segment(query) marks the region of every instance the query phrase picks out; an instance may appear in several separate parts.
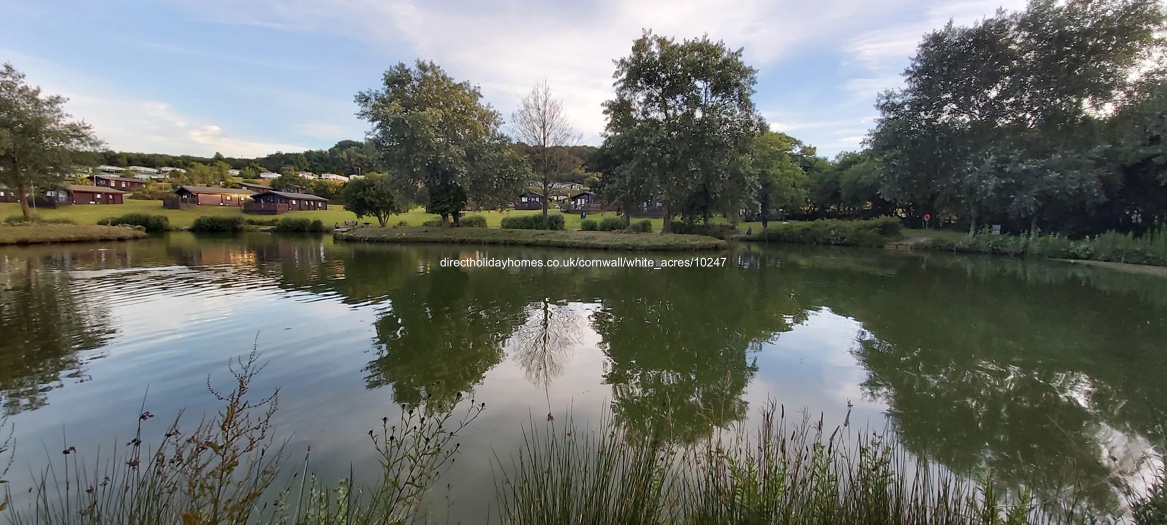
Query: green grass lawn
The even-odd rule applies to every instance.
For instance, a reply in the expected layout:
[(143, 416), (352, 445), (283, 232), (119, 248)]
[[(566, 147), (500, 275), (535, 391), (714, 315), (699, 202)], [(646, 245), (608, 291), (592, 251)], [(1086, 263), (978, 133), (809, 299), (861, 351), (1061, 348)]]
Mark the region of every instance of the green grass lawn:
[(146, 237), (147, 233), (123, 227), (44, 223), (30, 224), (0, 225), (0, 245), (48, 243), (113, 241), (136, 239)]
[(901, 231), (904, 238), (909, 239), (918, 238), (944, 239), (949, 240), (960, 240), (968, 237), (967, 232), (948, 230), (926, 229), (915, 229), (903, 228)]

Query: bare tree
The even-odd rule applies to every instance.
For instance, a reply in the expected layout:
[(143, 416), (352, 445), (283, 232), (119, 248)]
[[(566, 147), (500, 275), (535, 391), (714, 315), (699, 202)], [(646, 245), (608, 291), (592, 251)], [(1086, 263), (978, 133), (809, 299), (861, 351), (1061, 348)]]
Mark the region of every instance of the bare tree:
[(543, 227), (547, 228), (549, 224), (548, 213), (550, 186), (553, 180), (570, 170), (572, 162), (566, 152), (552, 149), (576, 145), (581, 138), (570, 125), (560, 99), (553, 98), (551, 90), (546, 78), (535, 84), (521, 103), (519, 109), (512, 114), (512, 125), (516, 140), (529, 146), (529, 156), (536, 174), (540, 179), (542, 190)]

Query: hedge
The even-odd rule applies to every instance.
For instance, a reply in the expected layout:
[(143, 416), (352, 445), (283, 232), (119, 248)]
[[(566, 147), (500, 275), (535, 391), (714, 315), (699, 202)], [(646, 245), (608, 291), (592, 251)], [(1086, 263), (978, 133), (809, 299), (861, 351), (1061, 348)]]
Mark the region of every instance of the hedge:
[(211, 233), (238, 232), (243, 229), (243, 217), (199, 216), (193, 223), (190, 229), (191, 232)]
[(890, 240), (900, 236), (901, 223), (897, 217), (882, 217), (874, 219), (850, 221), (846, 220), (822, 220), (802, 222), (778, 223), (770, 223), (768, 228), (754, 235), (752, 239), (767, 242), (838, 245), (876, 247), (884, 245)]
[(474, 228), (487, 228), (487, 222), (485, 217), (480, 215), (471, 215), (469, 216), (465, 216), (459, 219), (458, 224), (459, 227)]
[[(501, 222), (501, 228), (506, 229), (525, 229), (538, 230), (543, 229), (543, 218), (541, 214), (510, 217), (504, 217)], [(548, 214), (549, 230), (563, 230), (565, 226), (565, 220), (563, 214)]]
[(138, 213), (133, 213), (116, 217), (106, 218), (98, 221), (98, 225), (123, 225), (142, 226), (147, 232), (154, 233), (163, 232), (169, 230), (169, 218), (163, 215), (153, 215)]
[(286, 217), (279, 220), (274, 226), (273, 231), (280, 232), (323, 232), (325, 229), (324, 224), (319, 219), (311, 220), (307, 218), (300, 218)]

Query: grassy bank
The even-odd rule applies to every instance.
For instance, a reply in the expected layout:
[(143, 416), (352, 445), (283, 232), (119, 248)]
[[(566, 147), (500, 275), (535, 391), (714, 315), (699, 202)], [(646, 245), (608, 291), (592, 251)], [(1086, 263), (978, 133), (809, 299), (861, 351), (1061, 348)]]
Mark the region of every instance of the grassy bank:
[[(742, 422), (687, 444), (673, 444), (668, 427), (639, 434), (608, 419), (591, 428), (573, 423), (570, 415), (527, 424), (521, 446), (495, 454), (495, 504), (500, 523), (511, 525), (608, 524), (785, 524), (1009, 525), (1031, 523), (1083, 523), (1101, 521), (1111, 516), (1092, 516), (1077, 505), (1072, 488), (1057, 487), (1059, 498), (1042, 501), (1025, 488), (1002, 486), (988, 472), (977, 478), (957, 475), (914, 458), (887, 434), (850, 427), (848, 420), (836, 428), (806, 414), (788, 419), (783, 407), (770, 403), (762, 409), (761, 423), (751, 433)], [(487, 406), (460, 393), (453, 403), (429, 403), (426, 396), (367, 432), (378, 462), (351, 466), (353, 471), (377, 469), (370, 485), (354, 486), (353, 475), (334, 484), (310, 474), (310, 449), (302, 462), (289, 467), (287, 443), (275, 440), (271, 426), (280, 392), (257, 395), (251, 388), (263, 366), (255, 352), (232, 363), (228, 388), (207, 387), (223, 407), (193, 426), (180, 425), (181, 415), (161, 425), (145, 423), (156, 416), (142, 405), (129, 428), (133, 437), (123, 448), (88, 458), (96, 443), (65, 441), (63, 454), (50, 453), (48, 466), (30, 488), (2, 482), (12, 454), (11, 427), (0, 417), (0, 507), (14, 525), (146, 523), (205, 524), (360, 524), (413, 523), (426, 517), (425, 498), (454, 460), (471, 424)], [(1161, 476), (1149, 494), (1130, 500), (1137, 525), (1160, 523), (1167, 497)]]
[(1078, 240), (1072, 240), (1060, 235), (1033, 236), (993, 235), (985, 232), (973, 237), (964, 236), (960, 238), (935, 238), (920, 245), (927, 249), (963, 253), (975, 253), (1012, 256), (1016, 257), (1031, 256), (1059, 259), (1081, 260), (1159, 266), (1167, 266), (1167, 227), (1138, 237), (1111, 232)]
[(143, 238), (147, 236), (145, 232), (129, 228), (116, 226), (80, 225), (56, 223), (34, 223), (30, 224), (0, 224), (0, 245), (79, 242), (118, 241)]
[(471, 228), (442, 228), (422, 227), (418, 228), (359, 228), (354, 231), (336, 234), (336, 238), (345, 241), (374, 242), (475, 244), (618, 250), (655, 251), (686, 251), (723, 249), (726, 245), (725, 241), (705, 236), (670, 234), (646, 234), (582, 231), (561, 231)]

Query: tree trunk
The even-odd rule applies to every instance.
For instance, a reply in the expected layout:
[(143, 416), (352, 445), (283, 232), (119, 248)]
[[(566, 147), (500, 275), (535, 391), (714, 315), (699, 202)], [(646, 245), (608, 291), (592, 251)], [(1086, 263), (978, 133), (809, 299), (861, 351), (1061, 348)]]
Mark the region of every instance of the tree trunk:
[(761, 225), (763, 230), (767, 229), (768, 224), (768, 220), (767, 216), (764, 212), (761, 216)]
[(19, 173), (16, 174), (18, 179), (17, 188), (17, 195), (20, 203), (21, 209), (25, 222), (31, 222), (31, 211), (29, 207), (29, 198), (31, 197), (28, 192), (28, 186)]
[(544, 230), (549, 229), (549, 219), (548, 215), (549, 205), (549, 181), (546, 177), (543, 179), (542, 190), (543, 195), (542, 198), (542, 224)]
[(977, 217), (975, 209), (971, 209), (971, 220), (970, 225), (969, 236), (972, 237), (976, 235), (977, 229)]
[(666, 204), (662, 206), (662, 212), (663, 224), (661, 233), (672, 233), (672, 216), (669, 205)]
[(1037, 235), (1037, 229), (1038, 215), (1035, 211), (1031, 219), (1030, 230), (1030, 236), (1032, 237)]
[(447, 213), (442, 213), (441, 215), (440, 213), (441, 219), (441, 224), (443, 228), (450, 227), (450, 221), (449, 214)]
[(460, 225), (460, 220), (463, 213), (462, 211), (456, 211), (452, 216), (452, 223), (453, 227), (456, 227)]

